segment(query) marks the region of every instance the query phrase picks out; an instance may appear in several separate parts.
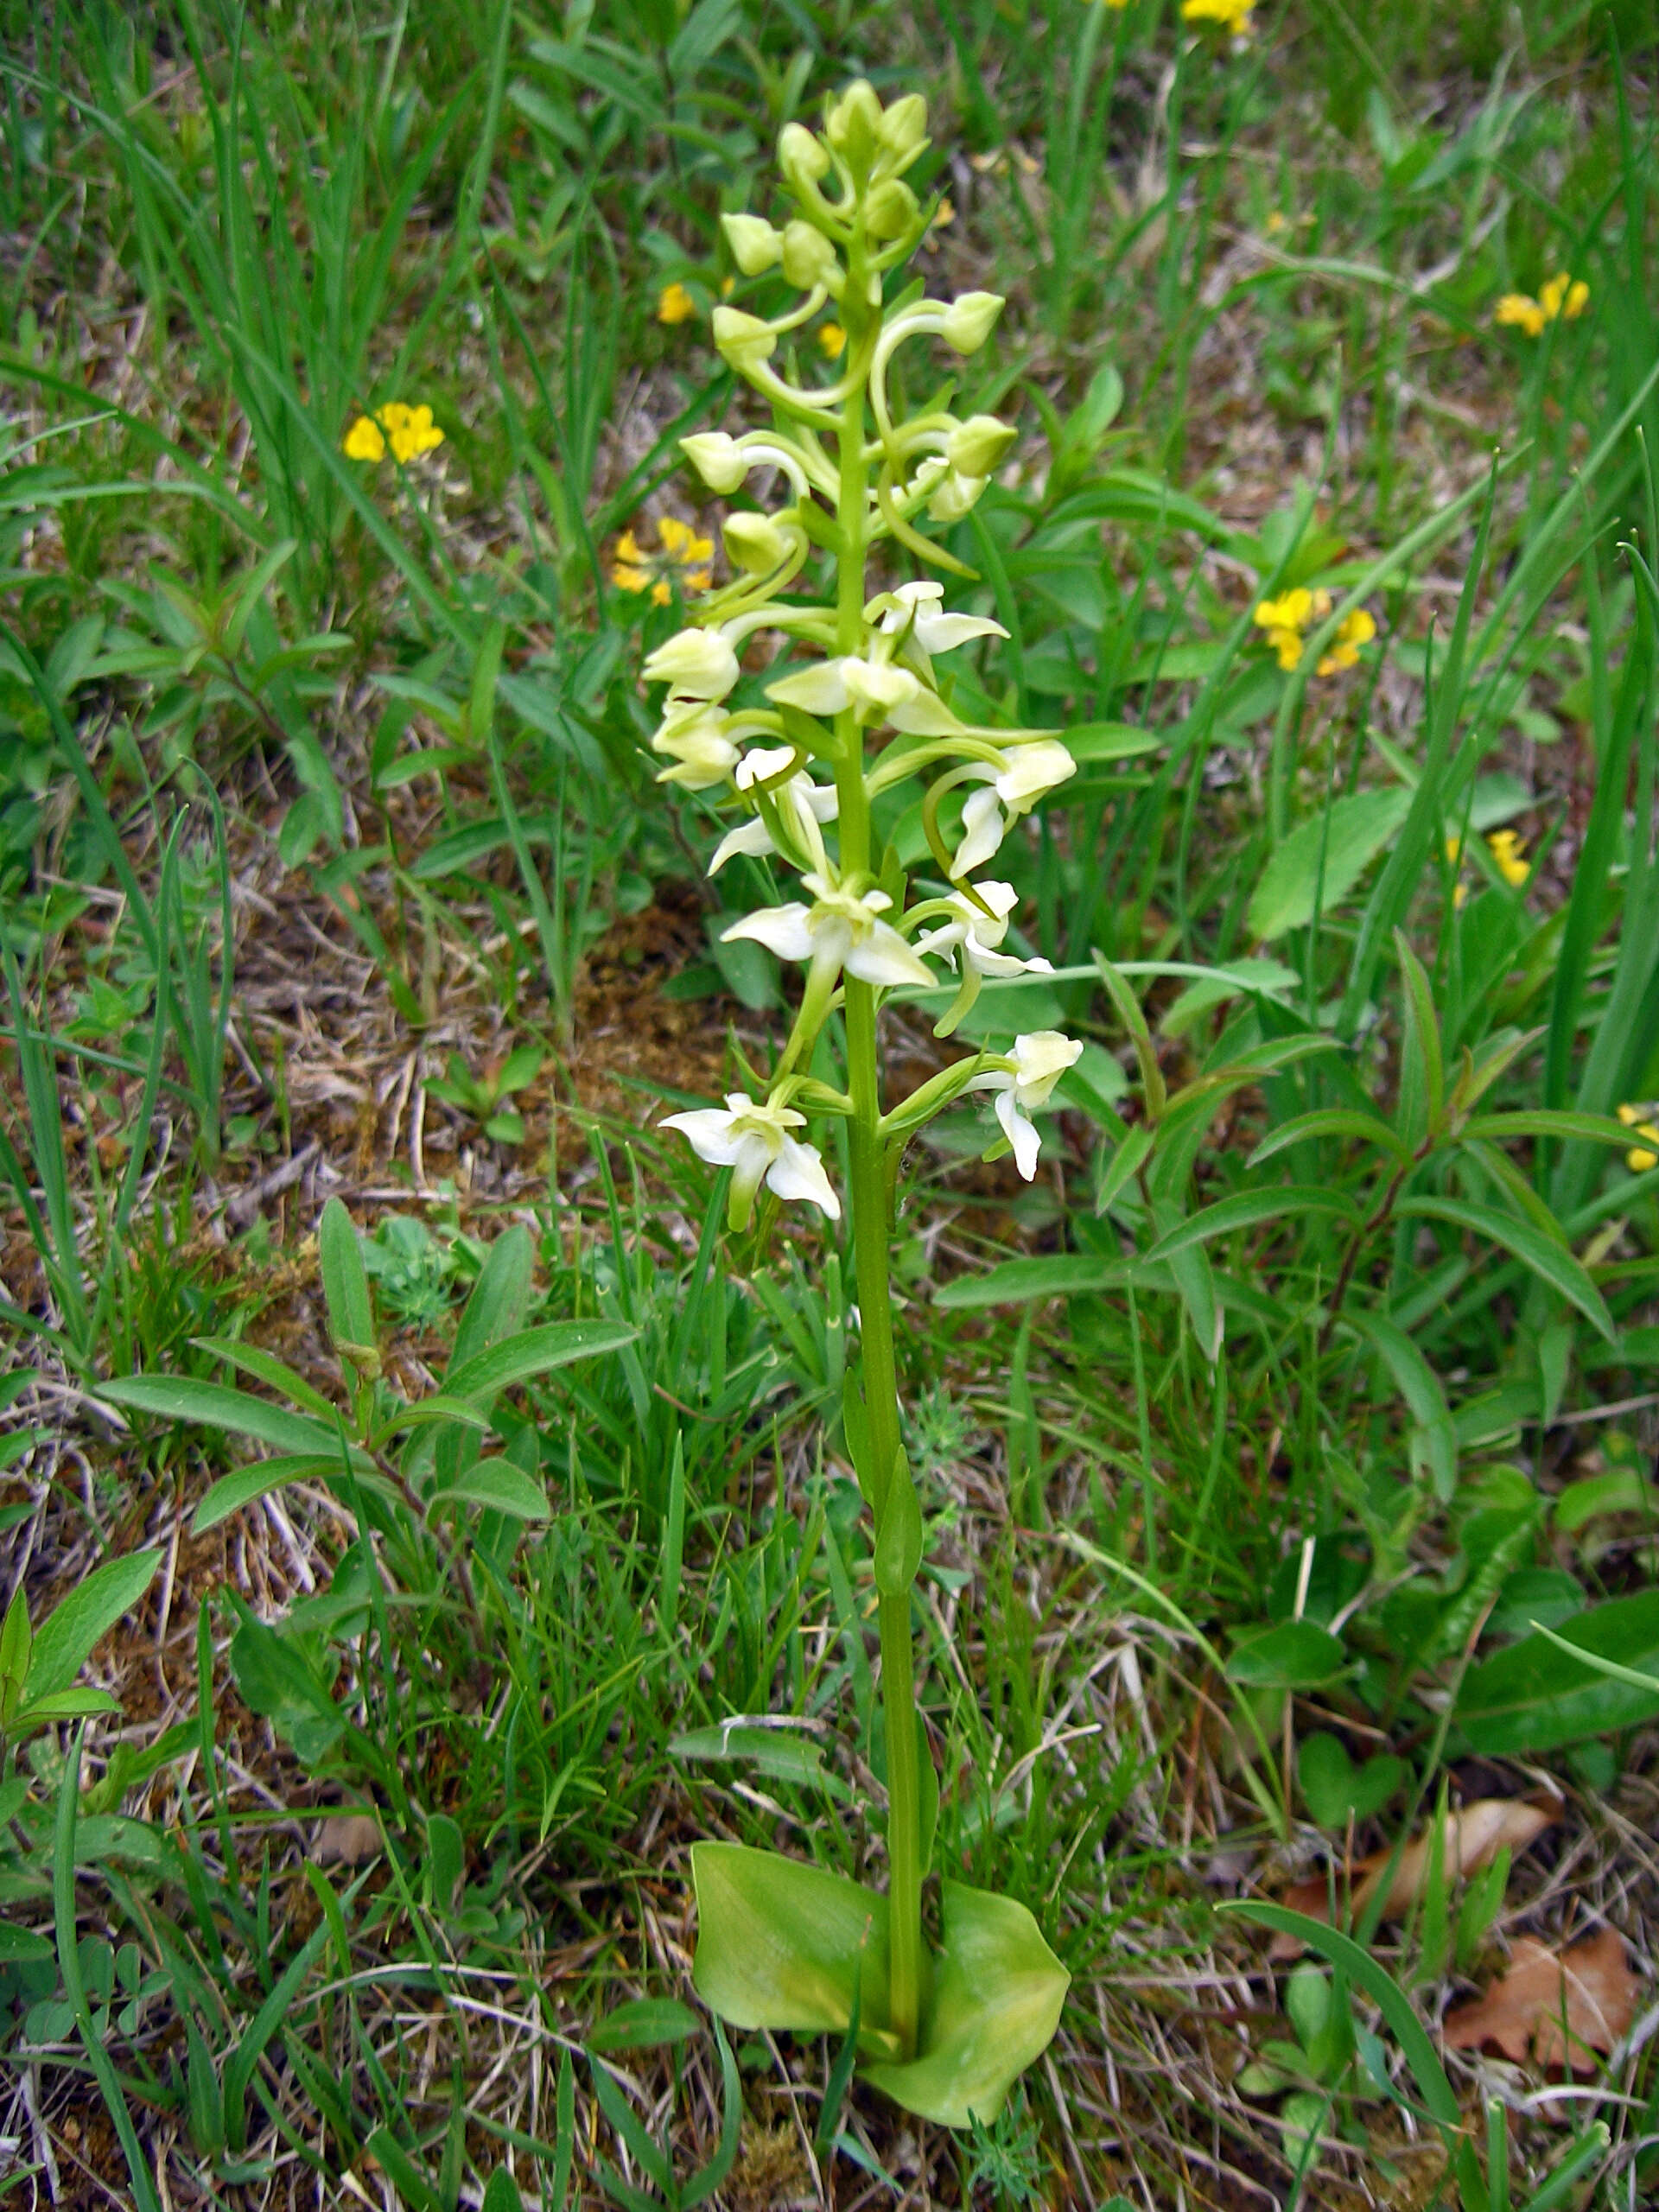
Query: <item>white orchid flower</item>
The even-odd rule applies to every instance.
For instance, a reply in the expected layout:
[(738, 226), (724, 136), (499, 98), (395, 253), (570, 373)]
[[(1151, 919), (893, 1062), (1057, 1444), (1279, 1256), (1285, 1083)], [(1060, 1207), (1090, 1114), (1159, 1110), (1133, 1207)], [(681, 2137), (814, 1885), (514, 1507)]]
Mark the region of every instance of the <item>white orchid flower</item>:
[(985, 779), (988, 787), (970, 792), (963, 810), (963, 837), (953, 860), (953, 874), (960, 880), (990, 860), (999, 849), (1008, 828), (1042, 797), (1076, 772), (1076, 761), (1064, 745), (1054, 740), (1041, 740), (1007, 748), (1001, 771), (976, 766), (974, 773)]
[(810, 963), (817, 971), (832, 976), (840, 970), (874, 986), (931, 988), (936, 979), (901, 935), (880, 916), (893, 903), (888, 894), (874, 888), (860, 895), (844, 892), (817, 871), (804, 875), (804, 886), (815, 895), (812, 906), (794, 901), (747, 916), (724, 931), (723, 942), (747, 938), (760, 943), (785, 960)]
[(938, 1037), (950, 1036), (976, 1002), (984, 976), (1004, 978), (1030, 973), (1053, 973), (1052, 963), (1039, 956), (1027, 959), (999, 950), (1019, 896), (1011, 884), (993, 880), (975, 886), (973, 897), (965, 893), (951, 893), (947, 902), (953, 918), (916, 940), (918, 955), (952, 954), (961, 981), (957, 997), (934, 1031)]
[[(794, 831), (797, 843), (822, 855), (822, 842), (817, 834), (817, 825), (837, 818), (839, 796), (833, 786), (817, 786), (804, 771), (769, 792)], [(707, 873), (716, 875), (729, 859), (739, 854), (759, 857), (778, 851), (764, 817), (759, 816), (728, 832), (715, 852)], [(797, 755), (792, 747), (753, 748), (737, 766), (734, 780), (741, 792), (779, 774)]]
[(736, 652), (720, 629), (686, 628), (658, 646), (644, 663), (643, 674), (647, 682), (667, 682), (671, 699), (687, 698), (712, 702), (724, 698), (736, 684), (741, 672)]
[(1058, 1080), (1081, 1057), (1083, 1044), (1052, 1030), (1018, 1035), (1009, 1055), (1010, 1067), (988, 1071), (970, 1079), (969, 1090), (994, 1090), (995, 1115), (1011, 1147), (1020, 1174), (1028, 1181), (1034, 1176), (1040, 1145), (1039, 1135), (1027, 1116), (1046, 1105)]
[(810, 664), (767, 687), (767, 697), (780, 704), (798, 707), (820, 717), (854, 709), (861, 725), (886, 724), (911, 735), (949, 735), (960, 734), (962, 726), (940, 698), (912, 671), (880, 658), (845, 656)]
[(746, 1226), (762, 1180), (781, 1198), (814, 1203), (830, 1220), (840, 1218), (841, 1206), (816, 1147), (800, 1143), (789, 1132), (805, 1124), (805, 1116), (787, 1108), (753, 1102), (742, 1093), (728, 1094), (725, 1109), (702, 1109), (665, 1117), (663, 1126), (682, 1131), (698, 1156), (709, 1164), (734, 1169), (728, 1217), (734, 1230)]
[(658, 782), (676, 784), (691, 791), (702, 791), (725, 782), (740, 762), (739, 748), (730, 734), (732, 719), (715, 707), (698, 701), (671, 703), (651, 743), (652, 750), (668, 757), (673, 764), (658, 773)]
[(878, 603), (885, 607), (880, 626), (887, 634), (902, 633), (909, 625), (911, 639), (923, 653), (930, 655), (950, 651), (974, 639), (989, 636), (1006, 639), (1009, 632), (994, 620), (941, 612), (938, 603), (943, 600), (944, 586), (934, 581), (918, 581), (901, 585)]

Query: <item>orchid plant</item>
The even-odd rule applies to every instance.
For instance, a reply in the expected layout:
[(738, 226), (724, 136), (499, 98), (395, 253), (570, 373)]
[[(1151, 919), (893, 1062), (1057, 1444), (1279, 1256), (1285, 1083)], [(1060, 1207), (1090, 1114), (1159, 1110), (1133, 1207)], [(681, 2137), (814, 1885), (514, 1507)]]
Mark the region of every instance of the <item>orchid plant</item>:
[[(738, 2028), (855, 2032), (863, 2075), (911, 2112), (956, 2127), (993, 2120), (1013, 2082), (1052, 2037), (1069, 1979), (1023, 1904), (944, 1879), (937, 1949), (925, 1941), (922, 1909), (939, 1791), (915, 1707), (911, 1596), (924, 1543), (919, 1502), (901, 1441), (889, 1275), (891, 1191), (899, 1153), (923, 1124), (970, 1091), (993, 1092), (1000, 1152), (1031, 1179), (1041, 1141), (1034, 1119), (1082, 1046), (1052, 1031), (961, 1057), (900, 1103), (884, 1109), (877, 1014), (885, 995), (938, 989), (935, 963), (950, 963), (958, 987), (937, 1033), (950, 1036), (971, 1009), (982, 982), (1046, 969), (1005, 948), (1017, 894), (1008, 882), (981, 876), (1018, 819), (1074, 772), (1073, 758), (1052, 734), (969, 722), (954, 711), (934, 658), (1006, 632), (994, 620), (944, 610), (938, 581), (899, 582), (869, 593), (873, 555), (969, 574), (918, 527), (923, 516), (947, 524), (969, 512), (1015, 434), (994, 416), (950, 412), (950, 390), (907, 420), (893, 421), (888, 379), (899, 347), (929, 339), (967, 356), (984, 344), (1003, 302), (983, 291), (943, 302), (889, 290), (933, 218), (904, 178), (927, 146), (925, 102), (912, 95), (887, 106), (861, 81), (830, 105), (821, 135), (791, 122), (779, 141), (779, 168), (797, 212), (781, 230), (752, 213), (722, 219), (737, 267), (752, 279), (779, 267), (800, 303), (772, 321), (727, 304), (715, 309), (714, 338), (728, 364), (770, 404), (771, 427), (740, 436), (704, 432), (683, 447), (709, 489), (730, 496), (757, 470), (773, 472), (791, 496), (775, 513), (729, 512), (722, 535), (733, 580), (646, 661), (645, 677), (668, 687), (653, 744), (667, 784), (729, 796), (737, 820), (712, 859), (770, 855), (799, 874), (802, 896), (750, 914), (728, 929), (804, 970), (798, 1010), (763, 1093), (667, 1117), (703, 1160), (729, 1170), (728, 1224), (747, 1227), (761, 1187), (839, 1221), (842, 1205), (817, 1148), (800, 1135), (815, 1116), (845, 1122), (860, 1354), (842, 1400), (846, 1442), (874, 1526), (887, 1792), (886, 1895), (770, 1853), (706, 1841), (692, 1850), (699, 1927), (694, 1979), (712, 2010)], [(939, 887), (913, 897), (897, 853), (875, 830), (878, 801), (912, 781), (923, 785), (921, 817)], [(830, 304), (845, 338), (827, 385), (799, 381), (786, 342)], [(743, 657), (767, 633), (811, 655), (773, 661), (752, 702), (739, 693)], [(818, 1039), (840, 1012), (846, 1089), (811, 1073)], [(834, 568), (833, 604), (796, 588), (816, 552)]]

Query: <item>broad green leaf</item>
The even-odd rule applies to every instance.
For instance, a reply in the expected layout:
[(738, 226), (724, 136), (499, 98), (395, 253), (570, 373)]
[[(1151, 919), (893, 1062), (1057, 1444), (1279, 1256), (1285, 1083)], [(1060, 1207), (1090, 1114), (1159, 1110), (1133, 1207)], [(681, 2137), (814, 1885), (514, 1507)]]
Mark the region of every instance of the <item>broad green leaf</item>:
[(372, 1351), (376, 1340), (368, 1281), (356, 1228), (342, 1200), (336, 1197), (327, 1200), (319, 1224), (319, 1254), (331, 1336), (337, 1350), (348, 1354), (353, 1350)]
[(1392, 1754), (1381, 1754), (1356, 1767), (1338, 1736), (1318, 1731), (1303, 1738), (1298, 1751), (1298, 1772), (1308, 1812), (1319, 1825), (1328, 1829), (1344, 1829), (1350, 1819), (1363, 1822), (1382, 1809), (1399, 1788), (1406, 1775), (1405, 1761)]
[(1624, 1466), (1574, 1482), (1563, 1490), (1555, 1500), (1553, 1518), (1557, 1531), (1572, 1535), (1595, 1517), (1617, 1514), (1639, 1514), (1652, 1522), (1659, 1522), (1659, 1488), (1648, 1482), (1637, 1468)]
[(1507, 1250), (1587, 1317), (1608, 1342), (1616, 1340), (1614, 1324), (1599, 1289), (1575, 1255), (1532, 1224), (1501, 1210), (1471, 1201), (1414, 1196), (1402, 1201), (1396, 1210), (1398, 1216), (1439, 1220), (1465, 1229)]
[[(241, 1435), (289, 1454), (330, 1457), (338, 1466), (344, 1449), (340, 1435), (319, 1423), (229, 1386), (173, 1376), (137, 1376), (99, 1383), (96, 1396), (116, 1406), (130, 1407), (158, 1417), (194, 1423)], [(368, 1465), (365, 1455), (353, 1448), (353, 1463)]]
[(1243, 1687), (1297, 1689), (1319, 1687), (1339, 1675), (1346, 1663), (1346, 1654), (1341, 1640), (1314, 1623), (1306, 1619), (1285, 1622), (1242, 1639), (1227, 1659), (1225, 1671), (1229, 1680)]
[(516, 1519), (529, 1522), (549, 1520), (552, 1516), (543, 1485), (502, 1457), (477, 1461), (428, 1500), (429, 1516), (449, 1505), (468, 1504), (503, 1512)]
[(0, 1921), (0, 1965), (37, 1962), (50, 1960), (54, 1955), (52, 1944), (45, 1936), (33, 1929)]
[(1602, 1658), (1647, 1675), (1659, 1675), (1659, 1591), (1649, 1590), (1591, 1608), (1562, 1625), (1558, 1638), (1588, 1656), (1575, 1658), (1550, 1636), (1536, 1631), (1474, 1667), (1465, 1678), (1454, 1716), (1458, 1728), (1478, 1756), (1501, 1757), (1545, 1751), (1646, 1722), (1659, 1714), (1659, 1685), (1645, 1688), (1605, 1675), (1593, 1662)]
[(692, 1976), (700, 1997), (726, 2022), (742, 2030), (785, 2029), (801, 2033), (844, 2031), (851, 2017), (855, 1974), (859, 1974), (864, 2037), (885, 2037), (888, 2018), (887, 1899), (851, 1881), (767, 1852), (734, 1844), (699, 1841), (690, 1851), (699, 1925)]
[(327, 1459), (315, 1454), (282, 1456), (252, 1464), (216, 1481), (203, 1497), (192, 1520), (192, 1535), (202, 1534), (272, 1491), (296, 1481), (328, 1478), (339, 1475), (340, 1464), (338, 1452)]
[(583, 2042), (588, 2052), (601, 2054), (659, 2047), (686, 2042), (700, 2031), (700, 2019), (687, 2006), (675, 1999), (645, 1998), (626, 2002), (606, 2014), (595, 2025), (584, 2032)]
[(1265, 868), (1249, 905), (1248, 927), (1252, 938), (1265, 943), (1311, 923), (1316, 910), (1329, 914), (1345, 897), (1410, 813), (1413, 794), (1402, 787), (1352, 793), (1333, 802), (1326, 813), (1306, 819), (1284, 838)]
[(1166, 1261), (1187, 1248), (1272, 1220), (1312, 1213), (1336, 1214), (1357, 1224), (1358, 1216), (1351, 1202), (1338, 1192), (1318, 1186), (1284, 1185), (1240, 1192), (1205, 1209), (1157, 1241), (1146, 1256), (1148, 1263)]
[(68, 1593), (35, 1631), (25, 1686), (25, 1700), (33, 1704), (70, 1688), (99, 1639), (130, 1611), (146, 1592), (160, 1564), (161, 1553), (150, 1550), (105, 1561)]
[(54, 1722), (120, 1712), (119, 1701), (110, 1694), (94, 1688), (60, 1690), (35, 1700), (26, 1699), (14, 1717), (17, 1728), (39, 1726)]
[(635, 1338), (638, 1331), (622, 1324), (600, 1320), (569, 1320), (549, 1324), (508, 1337), (451, 1369), (445, 1377), (445, 1395), (455, 1399), (489, 1400), (505, 1389), (575, 1361), (617, 1351)]
[(988, 2126), (997, 2119), (1013, 2082), (1043, 2053), (1056, 2031), (1070, 1979), (1026, 1906), (1014, 1900), (944, 1880), (941, 1882), (942, 1945), (933, 1958), (932, 1989), (924, 2008), (915, 2060), (866, 2062), (861, 2069), (865, 2078), (907, 2111), (942, 2126), (964, 2129), (975, 2120)]

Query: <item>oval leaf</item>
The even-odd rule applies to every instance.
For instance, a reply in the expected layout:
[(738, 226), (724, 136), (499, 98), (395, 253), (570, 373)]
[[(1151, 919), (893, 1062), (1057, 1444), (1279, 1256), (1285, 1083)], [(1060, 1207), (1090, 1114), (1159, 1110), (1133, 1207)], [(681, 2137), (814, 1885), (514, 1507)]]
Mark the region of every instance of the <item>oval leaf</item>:
[(454, 1504), (468, 1504), (499, 1511), (523, 1522), (548, 1521), (552, 1516), (543, 1485), (504, 1459), (496, 1458), (478, 1461), (442, 1490), (434, 1494), (428, 1503), (428, 1516)]

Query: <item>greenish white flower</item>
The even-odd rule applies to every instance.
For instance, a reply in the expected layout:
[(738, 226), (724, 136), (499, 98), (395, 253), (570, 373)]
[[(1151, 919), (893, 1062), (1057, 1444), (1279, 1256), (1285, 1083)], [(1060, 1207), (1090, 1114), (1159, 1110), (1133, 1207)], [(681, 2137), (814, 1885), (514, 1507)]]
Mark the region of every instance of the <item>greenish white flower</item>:
[(1005, 1066), (973, 1077), (967, 1088), (995, 1091), (994, 1110), (1013, 1151), (1019, 1173), (1028, 1181), (1034, 1177), (1041, 1140), (1028, 1115), (1046, 1105), (1058, 1080), (1081, 1057), (1083, 1044), (1055, 1031), (1042, 1031), (1017, 1036)]
[(925, 99), (920, 94), (910, 94), (893, 102), (884, 110), (876, 134), (879, 148), (895, 162), (908, 166), (927, 145)]
[(888, 894), (876, 888), (857, 894), (847, 892), (816, 870), (804, 876), (804, 887), (814, 894), (812, 905), (793, 901), (747, 916), (723, 932), (723, 942), (746, 939), (760, 943), (783, 960), (808, 963), (819, 974), (831, 976), (842, 970), (875, 987), (932, 987), (934, 977), (900, 934), (880, 917), (893, 903)]
[(887, 634), (904, 632), (908, 626), (911, 639), (925, 654), (947, 652), (975, 639), (989, 636), (1007, 639), (1008, 632), (992, 619), (939, 612), (944, 588), (938, 582), (924, 580), (903, 583), (889, 594), (883, 594), (881, 627)]
[(946, 448), (946, 458), (952, 470), (969, 477), (987, 478), (1015, 441), (1017, 430), (992, 416), (977, 414), (959, 423), (950, 435)]
[(779, 164), (786, 181), (802, 197), (804, 186), (810, 187), (826, 176), (831, 166), (831, 155), (814, 134), (799, 123), (791, 122), (784, 126), (778, 143)]
[(784, 249), (783, 237), (769, 222), (751, 214), (727, 213), (721, 215), (721, 225), (733, 256), (741, 273), (748, 276), (757, 276), (779, 263)]
[(741, 671), (734, 648), (718, 629), (685, 628), (655, 650), (644, 663), (643, 673), (646, 681), (668, 683), (671, 697), (715, 701), (724, 697), (736, 684)]
[(971, 773), (987, 779), (988, 786), (971, 792), (963, 808), (963, 838), (953, 858), (953, 874), (960, 880), (995, 855), (1011, 823), (1076, 772), (1076, 762), (1063, 744), (1054, 740), (1041, 740), (1007, 748), (1000, 772), (976, 763)]
[(880, 658), (845, 656), (812, 664), (767, 687), (767, 696), (781, 705), (794, 706), (817, 716), (832, 715), (853, 708), (862, 725), (887, 725), (908, 734), (945, 735), (960, 734), (961, 725), (939, 697), (912, 672)]
[(726, 781), (740, 760), (739, 748), (728, 731), (729, 718), (715, 708), (697, 701), (671, 709), (652, 741), (652, 750), (669, 758), (672, 765), (660, 772), (656, 780), (695, 791), (706, 790)]
[(730, 365), (740, 372), (763, 365), (776, 348), (777, 335), (770, 324), (742, 310), (721, 304), (714, 309), (712, 327), (715, 346)]
[(842, 267), (830, 243), (813, 225), (798, 219), (790, 221), (782, 236), (781, 247), (784, 272), (790, 283), (807, 291), (821, 287), (839, 297), (844, 281)]
[(947, 344), (963, 355), (976, 352), (988, 337), (1004, 304), (1002, 296), (983, 291), (975, 291), (961, 295), (944, 309), (939, 329)]
[(951, 918), (916, 939), (918, 955), (950, 955), (961, 980), (957, 997), (934, 1032), (939, 1037), (950, 1036), (973, 1006), (984, 977), (1005, 978), (1029, 973), (1052, 973), (1052, 963), (1039, 956), (1027, 959), (1000, 950), (1019, 896), (1012, 885), (992, 879), (974, 886), (972, 895), (965, 892), (952, 893), (946, 902)]
[(722, 528), (723, 543), (733, 567), (753, 574), (765, 575), (784, 564), (799, 543), (799, 531), (789, 535), (765, 514), (741, 512), (728, 515)]
[(709, 1164), (732, 1167), (734, 1172), (728, 1218), (734, 1230), (746, 1227), (762, 1180), (781, 1198), (813, 1203), (831, 1220), (840, 1218), (840, 1204), (816, 1147), (800, 1143), (790, 1132), (805, 1125), (805, 1116), (790, 1109), (753, 1101), (742, 1093), (728, 1094), (725, 1109), (700, 1109), (665, 1117), (663, 1125), (683, 1133), (698, 1156)]
[[(772, 788), (768, 794), (800, 849), (823, 857), (823, 847), (817, 826), (837, 817), (839, 797), (833, 785), (819, 785), (804, 771)], [(754, 817), (728, 832), (711, 859), (707, 873), (713, 877), (737, 854), (760, 857), (778, 851), (765, 817), (757, 813)], [(738, 791), (745, 792), (781, 773), (796, 757), (795, 747), (753, 747), (736, 766), (734, 779)]]

